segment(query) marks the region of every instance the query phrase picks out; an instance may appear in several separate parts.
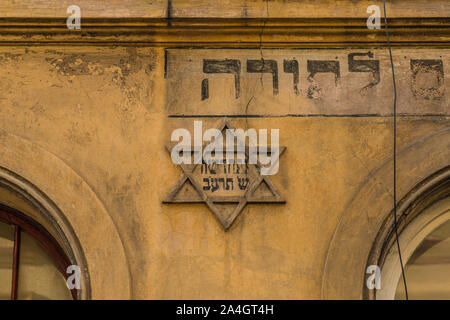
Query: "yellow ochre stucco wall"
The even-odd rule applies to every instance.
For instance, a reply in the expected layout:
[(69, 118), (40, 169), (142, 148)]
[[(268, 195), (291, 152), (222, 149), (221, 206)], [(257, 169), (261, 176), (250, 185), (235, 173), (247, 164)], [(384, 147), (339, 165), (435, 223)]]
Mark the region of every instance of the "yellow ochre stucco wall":
[[(53, 202), (73, 229), (86, 258), (93, 299), (282, 299), (361, 298), (367, 259), (376, 234), (392, 209), (393, 157), (392, 77), (383, 30), (368, 30), (365, 25), (369, 1), (170, 1), (113, 1), (105, 8), (104, 2), (91, 0), (78, 2), (82, 10), (82, 31), (70, 31), (65, 26), (67, 1), (51, 5), (26, 0), (15, 6), (0, 0), (0, 16), (19, 19), (0, 23), (0, 166), (29, 181)], [(437, 171), (449, 165), (450, 137), (448, 18), (450, 7), (447, 1), (388, 1), (393, 20), (393, 52), (398, 88), (397, 148), (398, 152), (398, 200), (407, 194), (413, 187)], [(183, 172), (172, 162), (167, 148), (172, 130), (183, 127), (192, 130), (194, 121), (203, 121), (203, 128), (214, 128), (226, 117), (235, 128), (280, 129), (280, 144), (287, 148), (281, 156), (279, 172), (270, 178), (287, 203), (247, 205), (227, 232), (204, 203), (171, 204), (163, 202)], [(202, 74), (202, 59), (234, 59), (242, 62), (240, 97), (236, 100), (233, 75)], [(379, 61), (379, 84), (362, 90), (373, 79), (371, 72), (349, 72), (349, 53), (373, 53), (356, 59)], [(272, 75), (246, 73), (246, 61), (260, 59), (277, 61), (279, 93), (274, 96)], [(340, 73), (337, 82), (332, 74), (318, 74), (308, 81), (307, 59), (339, 61)], [(413, 78), (411, 59), (442, 61), (443, 73), (428, 72)], [(293, 90), (292, 74), (283, 71), (284, 59), (297, 59), (299, 67), (298, 95)], [(420, 17), (427, 17), (433, 32), (418, 35), (408, 29), (408, 21), (420, 25)], [(201, 100), (201, 80), (209, 77), (209, 99)], [(321, 88), (317, 96), (307, 96), (312, 82)], [(10, 205), (6, 192), (0, 193), (0, 202)], [(346, 31), (345, 24), (355, 24), (355, 32)], [(330, 23), (328, 17), (341, 19)]]

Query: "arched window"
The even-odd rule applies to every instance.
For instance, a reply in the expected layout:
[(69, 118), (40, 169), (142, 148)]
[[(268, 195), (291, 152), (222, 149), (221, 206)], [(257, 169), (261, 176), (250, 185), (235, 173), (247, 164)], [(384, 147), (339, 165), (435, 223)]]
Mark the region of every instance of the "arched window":
[[(409, 299), (450, 299), (450, 197), (446, 197), (425, 208), (401, 230), (399, 238), (404, 267)], [(396, 245), (392, 245), (387, 252), (381, 273), (381, 289), (377, 293), (377, 299), (404, 299), (405, 295), (402, 274)]]
[(71, 263), (57, 242), (40, 224), (21, 213), (7, 207), (0, 206), (0, 299), (77, 299), (76, 289), (70, 290), (66, 283), (66, 270)]
[[(450, 220), (448, 220), (427, 235), (415, 250), (405, 266), (405, 273), (407, 281), (408, 295), (410, 299), (419, 299), (423, 300), (430, 299), (446, 299), (450, 300)], [(396, 291), (395, 299), (405, 299), (405, 294), (403, 282), (399, 281)]]
[(397, 233), (404, 268), (409, 299), (450, 299), (450, 166), (447, 166), (431, 175), (418, 184), (412, 189), (399, 201), (397, 209), (397, 232), (395, 231), (392, 211), (389, 213), (378, 232), (367, 260), (366, 269), (371, 266), (377, 266), (381, 272), (379, 272), (380, 287), (376, 289), (370, 289), (366, 282), (363, 283), (363, 297), (367, 299), (405, 299), (404, 286), (397, 242)]

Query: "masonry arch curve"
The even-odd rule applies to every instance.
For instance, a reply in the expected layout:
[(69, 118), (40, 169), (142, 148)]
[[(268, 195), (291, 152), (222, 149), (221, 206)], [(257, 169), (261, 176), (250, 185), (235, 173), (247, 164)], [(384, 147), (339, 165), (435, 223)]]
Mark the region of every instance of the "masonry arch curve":
[[(390, 230), (384, 225), (391, 223), (392, 210), (393, 178), (393, 162), (392, 157), (380, 167), (369, 174), (343, 212), (337, 225), (329, 246), (325, 259), (322, 283), (322, 299), (354, 299), (371, 298), (364, 289), (366, 278), (366, 269), (368, 262), (373, 262), (373, 258), (376, 254), (374, 249), (383, 229)], [(421, 138), (399, 151), (397, 155), (397, 164), (400, 169), (397, 180), (398, 206), (398, 214), (399, 219), (414, 199), (430, 187), (434, 185), (441, 185), (450, 176), (450, 127)]]
[(59, 158), (34, 143), (10, 133), (0, 132), (0, 201), (23, 212), (40, 223), (55, 237), (71, 260), (79, 265), (82, 271), (82, 283), (79, 298), (84, 299), (131, 299), (130, 274), (125, 252), (119, 235), (108, 213), (101, 202), (86, 182), (73, 170)]

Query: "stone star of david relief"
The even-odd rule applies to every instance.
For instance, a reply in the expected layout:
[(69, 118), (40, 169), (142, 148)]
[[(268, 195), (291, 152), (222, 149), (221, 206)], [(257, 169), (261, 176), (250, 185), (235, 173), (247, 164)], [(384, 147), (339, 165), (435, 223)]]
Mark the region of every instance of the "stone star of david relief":
[[(246, 144), (245, 155), (245, 164), (229, 164), (225, 163), (225, 158), (223, 164), (207, 164), (203, 162), (202, 164), (180, 164), (183, 174), (168, 195), (163, 201), (163, 203), (205, 203), (213, 213), (226, 232), (231, 227), (233, 223), (248, 203), (263, 203), (267, 204), (280, 203), (285, 203), (285, 200), (271, 180), (268, 175), (261, 175), (260, 170), (262, 166), (259, 160), (259, 146), (258, 149), (258, 160), (257, 164), (249, 164), (249, 149)], [(225, 136), (226, 129), (233, 129), (226, 118), (217, 128)], [(279, 148), (279, 155), (277, 162), (287, 147), (283, 146)], [(167, 149), (170, 154), (174, 145), (168, 145)], [(271, 150), (269, 145), (266, 150)]]

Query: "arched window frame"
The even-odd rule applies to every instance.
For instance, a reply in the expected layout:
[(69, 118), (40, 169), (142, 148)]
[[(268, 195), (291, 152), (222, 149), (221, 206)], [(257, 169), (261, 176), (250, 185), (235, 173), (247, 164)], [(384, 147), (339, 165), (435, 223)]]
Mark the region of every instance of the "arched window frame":
[[(72, 264), (67, 256), (61, 247), (55, 239), (44, 227), (21, 212), (0, 204), (0, 222), (2, 222), (14, 226), (14, 236), (13, 259), (12, 273), (11, 294), (11, 300), (16, 300), (17, 298), (18, 284), (20, 268), (20, 231), (25, 232), (30, 235), (33, 239), (37, 241), (47, 254), (52, 258), (57, 268), (67, 281), (68, 276), (66, 272), (68, 266)], [(70, 289), (73, 299), (77, 300), (77, 289)]]
[[(426, 209), (415, 219), (404, 228), (399, 236), (399, 239), (404, 266), (406, 267), (410, 258), (425, 238), (429, 235), (436, 229), (448, 221), (450, 221), (450, 198), (446, 198), (435, 203)], [(383, 283), (381, 289), (377, 292), (376, 299), (386, 300), (389, 299), (394, 299), (399, 280), (401, 280), (402, 273), (398, 255), (398, 251), (396, 246), (391, 246), (385, 257), (383, 267), (381, 271), (381, 278)]]
[[(404, 265), (406, 266), (409, 257), (424, 238), (436, 228), (447, 221), (447, 210), (436, 211), (435, 216), (427, 218), (424, 214), (429, 208), (450, 196), (450, 165), (440, 170), (421, 182), (399, 201), (397, 213), (397, 226)], [(366, 282), (367, 274), (364, 274), (363, 289), (363, 299), (393, 299), (397, 285), (401, 272), (398, 261), (398, 253), (396, 253), (395, 259), (393, 259), (395, 247), (395, 232), (393, 220), (393, 213), (391, 212), (378, 232), (367, 260), (365, 270), (372, 265), (380, 266), (381, 272), (381, 285), (383, 292), (368, 289)], [(386, 286), (386, 281), (388, 281), (388, 288), (383, 291), (383, 286)], [(395, 275), (391, 277), (385, 277), (390, 273)]]

